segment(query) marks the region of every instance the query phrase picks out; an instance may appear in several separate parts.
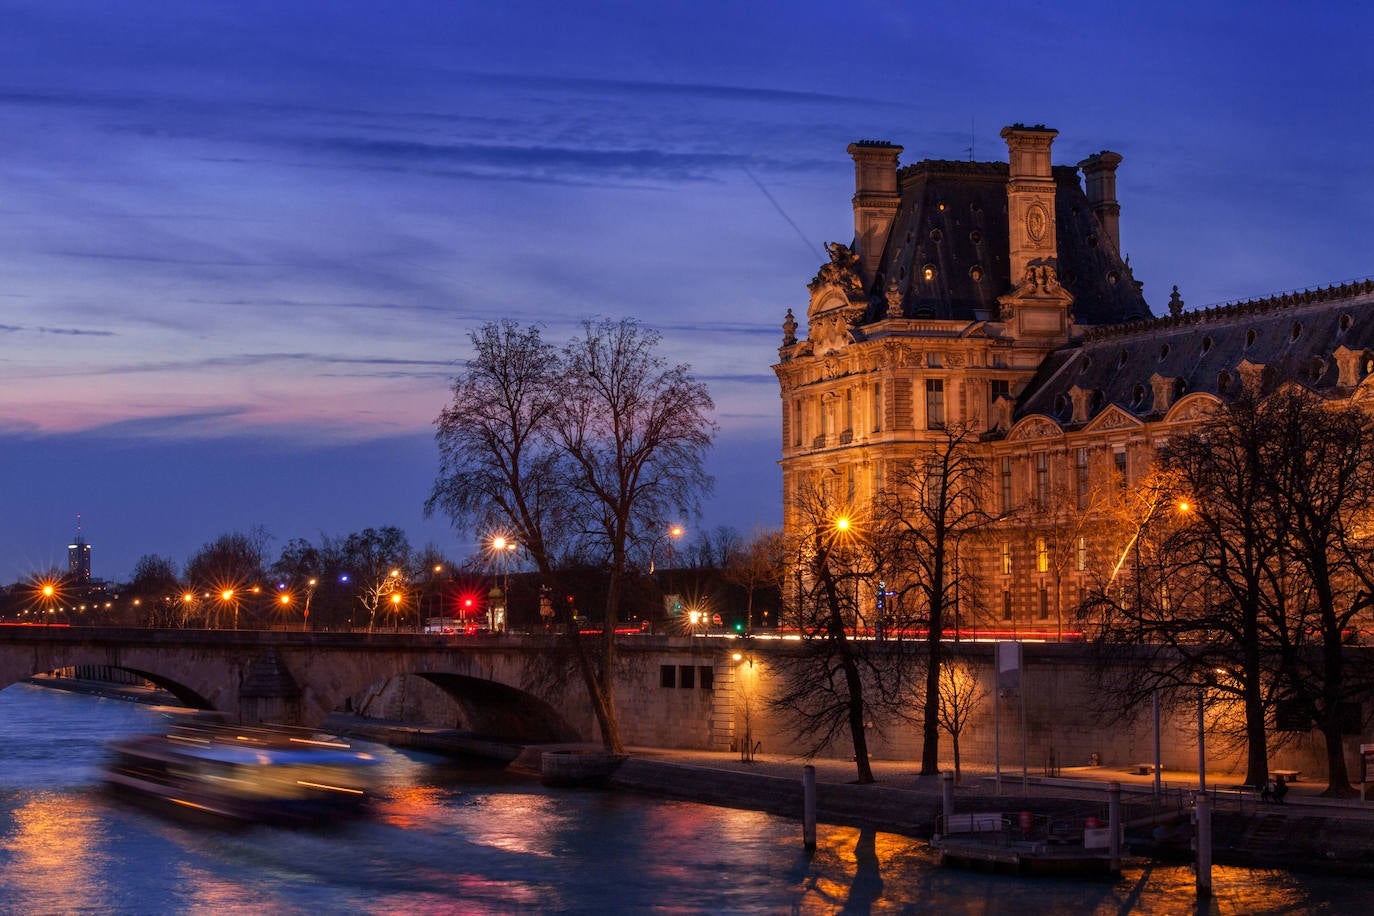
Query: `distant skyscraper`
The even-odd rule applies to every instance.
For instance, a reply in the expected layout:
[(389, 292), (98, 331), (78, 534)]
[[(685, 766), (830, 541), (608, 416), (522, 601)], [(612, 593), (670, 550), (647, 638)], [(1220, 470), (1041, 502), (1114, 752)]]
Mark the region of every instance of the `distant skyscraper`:
[(74, 581), (80, 583), (89, 583), (91, 579), (91, 546), (85, 540), (81, 531), (80, 516), (77, 516), (77, 529), (74, 543), (68, 545), (69, 573)]

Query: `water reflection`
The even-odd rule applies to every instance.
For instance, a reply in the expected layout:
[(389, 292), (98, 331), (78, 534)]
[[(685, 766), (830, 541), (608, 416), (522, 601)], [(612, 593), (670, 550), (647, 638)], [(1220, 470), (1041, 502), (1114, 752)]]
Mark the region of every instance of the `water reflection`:
[(102, 837), (98, 821), (87, 796), (63, 796), (45, 792), (30, 799), (11, 812), (4, 846), (6, 857), (3, 898), (21, 912), (44, 912), (69, 907), (80, 910), (95, 911), (103, 906), (99, 877), (107, 859), (99, 848)]
[[(1194, 912), (1193, 875), (1185, 865), (1131, 869), (1118, 881), (1049, 881), (941, 870), (924, 843), (890, 834), (821, 825), (815, 855), (803, 853), (799, 824), (758, 813), (610, 793), (550, 791), (524, 778), (453, 770), (441, 761), (380, 749), (383, 791), (376, 818), (324, 832), (255, 828), (237, 833), (200, 830), (113, 805), (94, 790), (102, 742), (151, 727), (147, 711), (117, 703), (12, 687), (0, 694), (0, 908), (18, 912), (224, 913), (507, 913), (520, 911), (855, 914), (888, 912), (1170, 914)], [(1347, 912), (1366, 890), (1361, 881), (1219, 867), (1214, 873), (1218, 896), (1202, 913)]]

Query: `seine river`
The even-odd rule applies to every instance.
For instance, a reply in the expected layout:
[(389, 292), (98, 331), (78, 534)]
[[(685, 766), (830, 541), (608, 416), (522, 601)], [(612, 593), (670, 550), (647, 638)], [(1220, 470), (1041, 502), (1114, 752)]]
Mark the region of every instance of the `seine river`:
[[(1186, 867), (1134, 868), (1117, 881), (1050, 881), (970, 874), (936, 868), (923, 844), (898, 836), (821, 825), (816, 855), (804, 856), (798, 823), (761, 814), (603, 792), (545, 790), (534, 781), (455, 770), (439, 760), (370, 747), (385, 758), (385, 797), (373, 819), (317, 833), (264, 828), (229, 833), (173, 823), (106, 799), (98, 785), (105, 742), (158, 727), (155, 709), (17, 684), (0, 693), (0, 913), (233, 914), (614, 912), (721, 913), (1185, 913), (1194, 911), (1191, 873)], [(1205, 913), (1353, 912), (1363, 910), (1370, 886), (1362, 881), (1220, 868), (1214, 873), (1218, 894)]]

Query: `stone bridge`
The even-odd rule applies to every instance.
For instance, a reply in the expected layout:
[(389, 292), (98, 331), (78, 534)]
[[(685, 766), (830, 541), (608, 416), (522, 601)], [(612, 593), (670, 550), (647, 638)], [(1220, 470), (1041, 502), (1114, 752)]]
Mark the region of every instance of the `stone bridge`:
[[(467, 729), (496, 741), (596, 741), (599, 735), (580, 679), (551, 676), (560, 641), (548, 636), (451, 637), (409, 634), (0, 626), (0, 689), (31, 676), (69, 667), (103, 666), (126, 670), (163, 688), (191, 707), (217, 711), (239, 723), (269, 722), (317, 727), (330, 713), (346, 710), (349, 699), (390, 679), (406, 675), (423, 678), (451, 696)], [(635, 636), (623, 639), (617, 687), (621, 726), (627, 743), (688, 747), (728, 747), (733, 737), (733, 662), (723, 641)], [(664, 668), (672, 668), (674, 690), (663, 690)], [(681, 680), (696, 689), (677, 689), (682, 670)]]
[[(393, 678), (415, 676), (430, 682), (454, 700), (461, 726), (490, 739), (512, 743), (600, 740), (581, 679), (549, 677), (561, 640), (543, 635), (464, 637), (393, 634), (0, 626), (0, 689), (33, 675), (68, 667), (105, 666), (127, 670), (171, 692), (189, 706), (219, 711), (232, 721), (319, 725), (328, 715)], [(777, 639), (729, 639), (633, 635), (620, 639), (615, 692), (618, 719), (626, 745), (723, 750), (758, 744), (764, 752), (803, 756), (810, 748), (798, 739), (797, 723), (767, 702), (779, 681), (779, 667), (798, 645)], [(1102, 706), (1090, 646), (1025, 643), (1024, 648), (1025, 711), (1014, 698), (1002, 700), (1002, 767), (1021, 769), (1021, 722), (1025, 722), (1026, 767), (1034, 771), (1085, 764), (1091, 759), (1130, 766), (1153, 758), (1148, 702), (1127, 722)], [(964, 760), (971, 764), (991, 764), (997, 739), (991, 684), (993, 645), (964, 643), (957, 649), (983, 687), (975, 692), (961, 743)], [(1161, 740), (1165, 768), (1187, 770), (1197, 765), (1196, 695), (1165, 709)], [(874, 717), (867, 740), (874, 759), (919, 760), (920, 723)], [(1206, 697), (1209, 766), (1224, 770), (1241, 765), (1239, 744), (1223, 740), (1238, 711), (1224, 696)], [(1319, 739), (1302, 732), (1273, 750), (1271, 765), (1320, 776), (1326, 768)], [(1358, 775), (1358, 744), (1370, 740), (1365, 730), (1346, 738), (1349, 771)], [(821, 752), (849, 757), (843, 735)]]

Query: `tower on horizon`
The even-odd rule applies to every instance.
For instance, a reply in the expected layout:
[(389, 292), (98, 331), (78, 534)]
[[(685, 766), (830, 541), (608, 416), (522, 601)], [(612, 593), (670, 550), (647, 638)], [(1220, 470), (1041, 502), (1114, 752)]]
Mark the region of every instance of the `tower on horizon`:
[(69, 574), (74, 582), (84, 584), (89, 583), (91, 579), (91, 545), (85, 541), (81, 529), (80, 515), (78, 515), (76, 535), (73, 543), (68, 545)]

